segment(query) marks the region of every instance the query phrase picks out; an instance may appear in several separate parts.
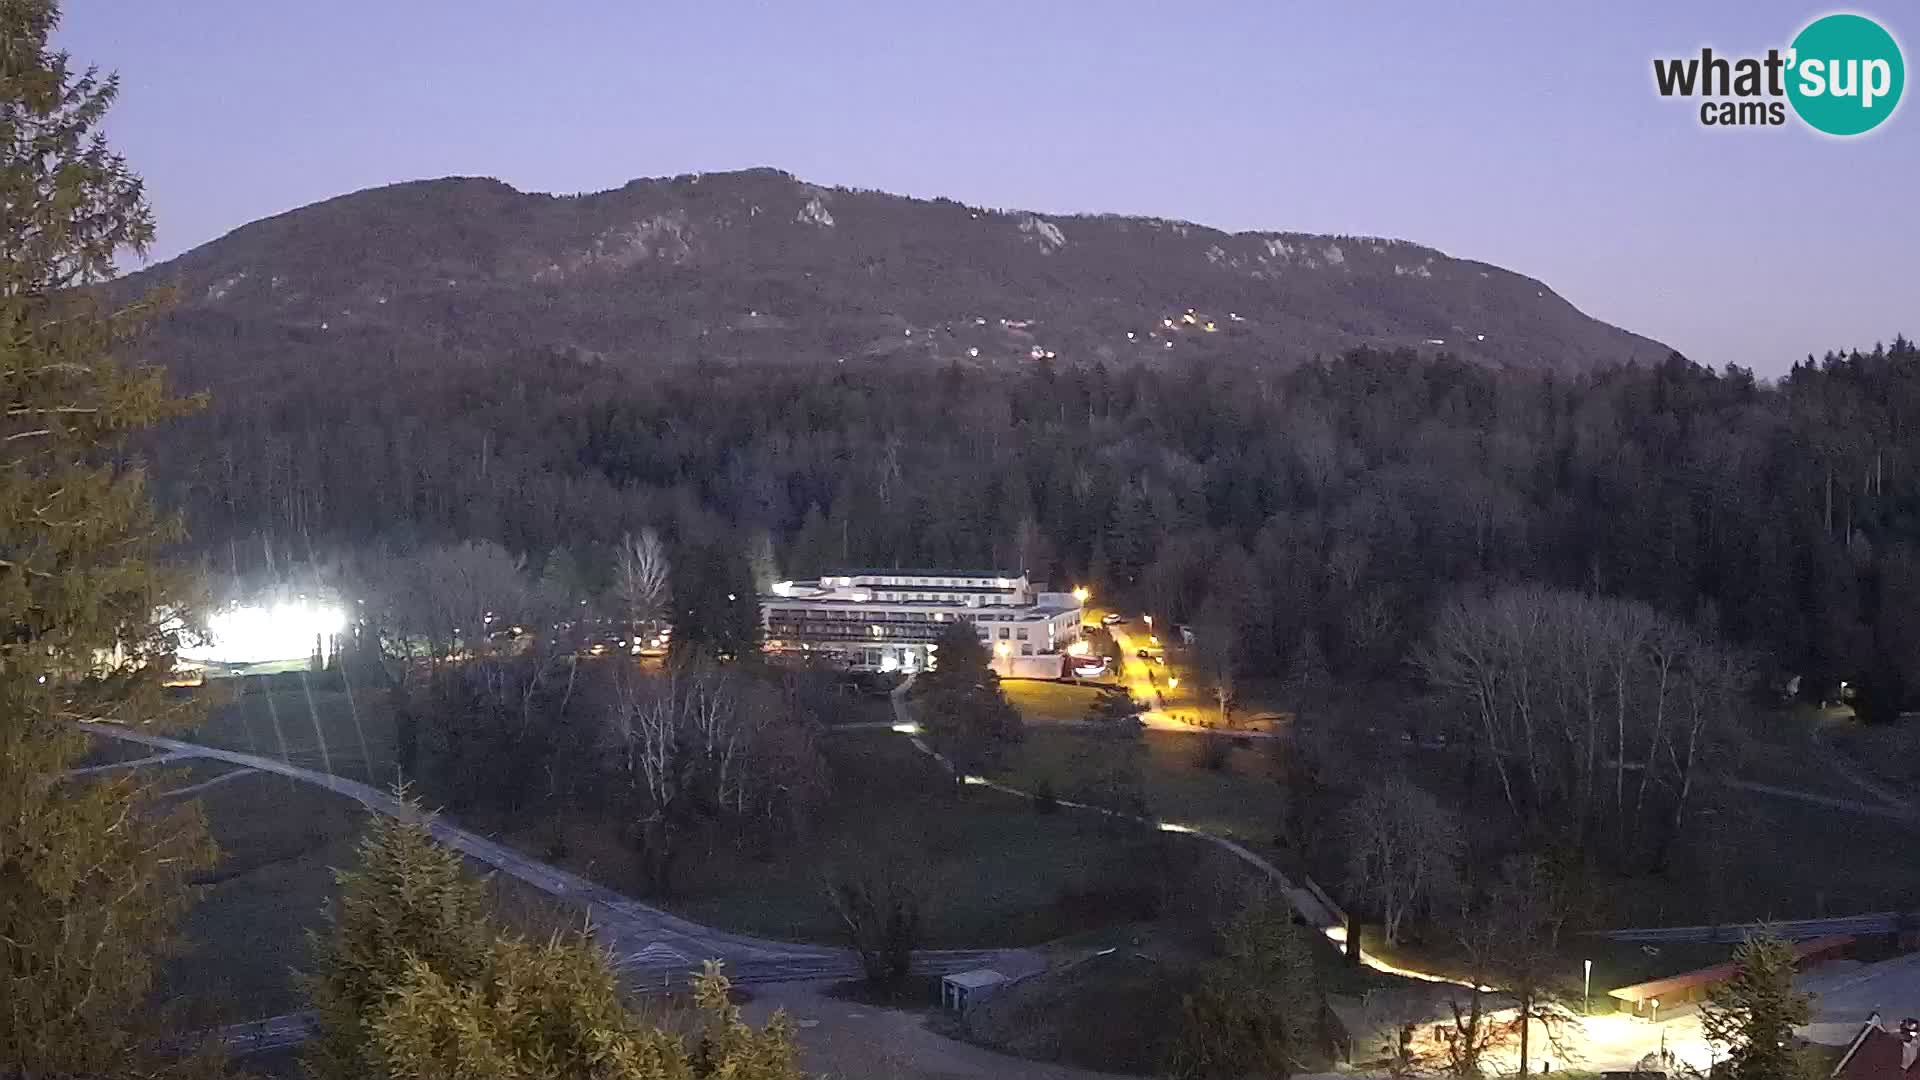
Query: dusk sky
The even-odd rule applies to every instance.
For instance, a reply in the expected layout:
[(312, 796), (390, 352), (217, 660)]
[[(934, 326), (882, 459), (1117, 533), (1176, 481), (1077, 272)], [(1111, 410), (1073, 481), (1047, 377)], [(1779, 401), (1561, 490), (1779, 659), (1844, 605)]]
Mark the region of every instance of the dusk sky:
[[(1830, 7), (1772, 0), (1589, 5), (1533, 4), (1048, 3), (554, 3), (198, 0), (183, 4), (69, 0), (60, 44), (125, 79), (109, 134), (149, 184), (163, 260), (252, 220), (360, 188), (450, 174), (495, 176), (523, 190), (569, 192), (614, 188), (632, 178), (770, 164), (812, 181), (1050, 212), (1106, 211), (1180, 218), (1234, 230), (1296, 230), (1400, 237), (1542, 278), (1587, 313), (1661, 340), (1705, 364), (1736, 362), (1776, 375), (1806, 353), (1920, 333), (1920, 114), (1910, 100), (1874, 134), (1834, 141), (1800, 126), (1723, 130), (1701, 127), (1695, 103), (1657, 97), (1650, 61), (1700, 50), (1761, 55)], [(1920, 7), (1887, 3), (1850, 9), (1881, 19), (1915, 63)]]

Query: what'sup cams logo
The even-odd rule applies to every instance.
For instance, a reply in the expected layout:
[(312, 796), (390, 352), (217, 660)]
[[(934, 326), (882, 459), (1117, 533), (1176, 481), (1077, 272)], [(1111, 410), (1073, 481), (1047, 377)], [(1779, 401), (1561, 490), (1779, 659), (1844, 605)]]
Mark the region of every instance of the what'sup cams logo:
[(1904, 87), (1904, 63), (1898, 43), (1878, 22), (1858, 14), (1844, 13), (1819, 17), (1800, 31), (1786, 50), (1769, 49), (1764, 57), (1723, 57), (1704, 47), (1697, 56), (1653, 60), (1654, 81), (1661, 97), (1701, 98), (1698, 114), (1701, 125), (1713, 127), (1781, 126), (1787, 122), (1788, 109), (1810, 128), (1835, 137), (1861, 135), (1883, 124), (1896, 110)]

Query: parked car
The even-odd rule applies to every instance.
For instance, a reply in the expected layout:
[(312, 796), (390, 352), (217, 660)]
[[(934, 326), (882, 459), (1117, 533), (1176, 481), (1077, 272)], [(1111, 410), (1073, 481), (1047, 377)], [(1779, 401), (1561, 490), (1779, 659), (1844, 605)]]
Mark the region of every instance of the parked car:
[(1101, 625), (1110, 626), (1127, 622), (1126, 617), (1118, 613), (1109, 613), (1101, 618)]

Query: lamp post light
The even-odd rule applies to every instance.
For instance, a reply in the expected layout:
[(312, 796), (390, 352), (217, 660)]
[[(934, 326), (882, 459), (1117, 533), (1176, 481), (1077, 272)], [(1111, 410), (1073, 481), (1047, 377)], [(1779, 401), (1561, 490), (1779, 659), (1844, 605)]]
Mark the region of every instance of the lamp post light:
[(1586, 959), (1584, 964), (1583, 1005), (1583, 1015), (1590, 1016), (1590, 1000), (1591, 974), (1593, 963), (1591, 959)]
[(1072, 589), (1072, 594), (1080, 605), (1084, 607), (1090, 598), (1090, 590), (1085, 586), (1080, 586)]
[[(1651, 1010), (1650, 1017), (1650, 1022), (1658, 1024), (1657, 1016), (1658, 1008), (1660, 1003), (1658, 998), (1652, 998), (1650, 1001)], [(1663, 1035), (1663, 1043), (1664, 1041), (1664, 1033)]]

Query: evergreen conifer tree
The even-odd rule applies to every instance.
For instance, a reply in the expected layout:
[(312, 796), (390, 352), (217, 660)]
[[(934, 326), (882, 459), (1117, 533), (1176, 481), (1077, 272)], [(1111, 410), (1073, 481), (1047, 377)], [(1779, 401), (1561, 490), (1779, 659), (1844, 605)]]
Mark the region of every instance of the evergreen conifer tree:
[(1768, 932), (1749, 937), (1734, 953), (1735, 975), (1709, 990), (1709, 999), (1700, 1009), (1701, 1027), (1708, 1040), (1728, 1049), (1726, 1074), (1730, 1080), (1796, 1080), (1813, 1075), (1794, 1048), (1794, 1028), (1807, 1023), (1811, 1015), (1809, 995), (1793, 990), (1796, 960), (1792, 944)]
[(196, 807), (158, 801), (154, 773), (132, 770), (79, 780), (65, 776), (90, 745), (76, 721), (156, 722), (169, 716), (161, 688), (181, 640), (189, 592), (185, 576), (161, 567), (155, 553), (178, 529), (153, 511), (141, 465), (126, 454), (127, 437), (190, 406), (167, 395), (159, 371), (123, 368), (113, 356), (153, 305), (113, 308), (91, 288), (113, 276), (116, 252), (145, 249), (154, 232), (141, 181), (97, 131), (118, 91), (116, 78), (74, 69), (68, 56), (49, 45), (60, 15), (52, 0), (0, 0), (0, 797), (0, 1074), (18, 1076), (155, 1076), (202, 1066), (165, 1058), (163, 1021), (149, 1009), (157, 954), (167, 946), (192, 896), (189, 880), (215, 857)]

